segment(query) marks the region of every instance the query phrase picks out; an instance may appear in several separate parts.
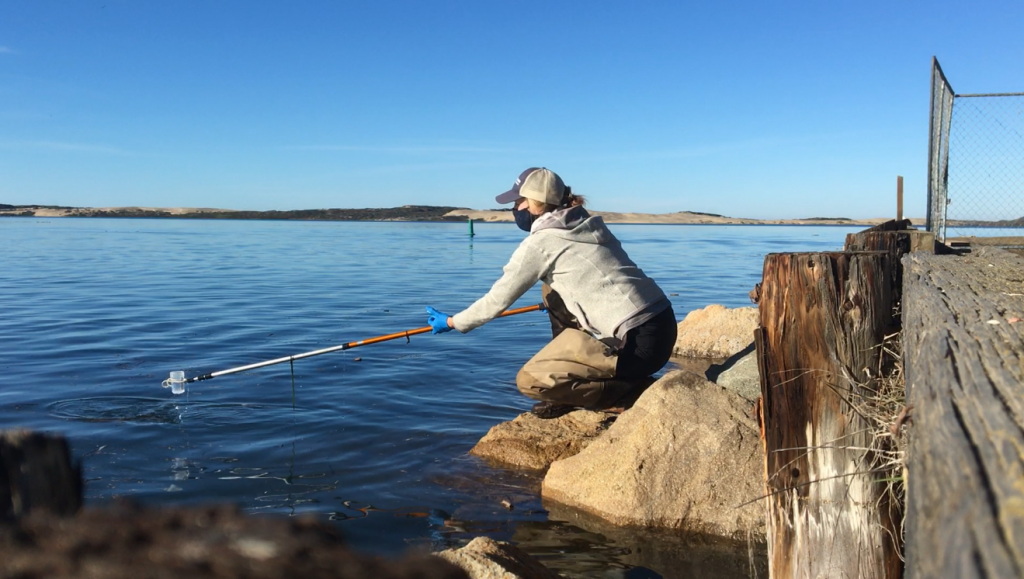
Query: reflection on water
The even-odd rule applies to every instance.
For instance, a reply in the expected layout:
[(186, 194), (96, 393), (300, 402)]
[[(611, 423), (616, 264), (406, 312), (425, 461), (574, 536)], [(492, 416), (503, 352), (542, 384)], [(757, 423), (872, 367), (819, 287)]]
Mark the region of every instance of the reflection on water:
[(513, 538), (522, 548), (541, 559), (548, 567), (569, 577), (616, 577), (624, 575), (601, 575), (601, 570), (619, 567), (624, 569), (639, 568), (656, 570), (664, 579), (731, 579), (740, 577), (767, 576), (767, 552), (765, 544), (752, 541), (734, 541), (716, 537), (660, 531), (615, 527), (587, 513), (546, 500), (543, 505), (549, 509), (549, 520), (544, 523), (520, 526)]

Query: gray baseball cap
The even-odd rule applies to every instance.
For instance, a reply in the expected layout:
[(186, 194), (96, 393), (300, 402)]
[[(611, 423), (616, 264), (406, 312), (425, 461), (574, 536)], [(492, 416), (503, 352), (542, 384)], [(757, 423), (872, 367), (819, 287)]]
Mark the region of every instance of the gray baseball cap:
[(513, 202), (520, 197), (526, 198), (553, 205), (561, 205), (565, 196), (565, 185), (561, 178), (555, 173), (549, 169), (532, 167), (522, 172), (511, 189), (497, 196), (496, 201), (501, 204)]

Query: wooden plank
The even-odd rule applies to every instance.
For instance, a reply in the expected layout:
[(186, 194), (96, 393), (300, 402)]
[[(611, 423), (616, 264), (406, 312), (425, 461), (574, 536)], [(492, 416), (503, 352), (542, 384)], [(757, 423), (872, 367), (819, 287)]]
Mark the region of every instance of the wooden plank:
[(934, 233), (916, 230), (896, 231), (875, 231), (871, 229), (861, 232), (847, 234), (844, 250), (849, 251), (888, 251), (897, 253), (901, 256), (905, 253), (921, 251), (934, 252)]
[(63, 437), (48, 435), (22, 430), (0, 431), (0, 520), (20, 517), (33, 512), (47, 512), (60, 515), (73, 515), (82, 505), (82, 484), (80, 467), (72, 464), (70, 452), (67, 442)]
[(759, 306), (761, 327), (756, 341), (762, 384), (764, 438), (767, 466), (767, 519), (770, 575), (774, 578), (827, 577), (896, 578), (901, 574), (896, 524), (888, 512), (881, 475), (871, 470), (873, 427), (856, 406), (876, 387), (883, 337), (894, 330), (894, 293), (889, 252), (863, 253), (773, 254), (766, 257)]
[(866, 230), (859, 233), (846, 235), (845, 251), (883, 251), (898, 252), (900, 256), (905, 253), (912, 253), (918, 251), (935, 252), (935, 234), (913, 230), (902, 232), (879, 232)]
[(908, 469), (908, 511), (906, 527), (907, 574), (911, 579), (929, 577), (981, 578), (986, 577), (1024, 577), (1024, 322), (1010, 323), (1013, 318), (1024, 318), (1024, 258), (997, 249), (983, 248), (964, 256), (911, 254), (904, 257), (904, 345), (908, 403), (914, 406)]

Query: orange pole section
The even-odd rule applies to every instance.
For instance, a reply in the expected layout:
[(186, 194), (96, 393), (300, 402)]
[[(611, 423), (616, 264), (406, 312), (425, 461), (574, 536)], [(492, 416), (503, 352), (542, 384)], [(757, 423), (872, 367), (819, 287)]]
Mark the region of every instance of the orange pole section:
[[(429, 326), (418, 328), (380, 336), (345, 344), (345, 349), (372, 344), (415, 335), (431, 332), (433, 328)], [(504, 317), (539, 310), (543, 307), (540, 304), (508, 310), (507, 310), (497, 317)]]
[[(191, 383), (211, 379), (219, 376), (241, 372), (311, 357), (338, 351), (343, 351), (356, 347), (395, 339), (430, 332), (432, 328), (429, 326), (391, 334), (370, 338), (363, 340), (271, 360), (202, 375), (187, 379), (184, 383)], [(536, 311), (542, 308), (541, 304), (508, 310), (497, 317), (504, 317), (532, 311)]]

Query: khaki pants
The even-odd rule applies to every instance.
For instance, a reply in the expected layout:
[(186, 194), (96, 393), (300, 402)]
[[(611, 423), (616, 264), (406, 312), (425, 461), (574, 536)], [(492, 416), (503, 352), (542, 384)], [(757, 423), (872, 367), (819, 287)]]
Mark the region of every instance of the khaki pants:
[(581, 330), (578, 322), (567, 309), (559, 294), (545, 283), (542, 288), (542, 296), (550, 317), (553, 340), (528, 361), (516, 375), (517, 386), (524, 395), (537, 400), (600, 410), (612, 406), (629, 406), (654, 381), (651, 375), (661, 369), (668, 360), (676, 340), (676, 323), (671, 306), (628, 334), (622, 350), (617, 351)]
[(527, 362), (518, 373), (516, 377), (517, 386), (524, 395), (537, 400), (595, 409), (607, 408), (632, 390), (636, 384), (630, 381), (614, 379), (618, 357), (611, 348), (581, 330), (565, 328), (554, 339)]
[(524, 365), (516, 377), (517, 386), (524, 395), (537, 400), (594, 409), (603, 409), (628, 400), (627, 395), (637, 396), (652, 381), (648, 378), (616, 379), (619, 358), (617, 352), (581, 329), (578, 322), (567, 309), (558, 293), (545, 283), (542, 287), (542, 295), (551, 323), (553, 339)]

